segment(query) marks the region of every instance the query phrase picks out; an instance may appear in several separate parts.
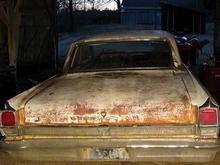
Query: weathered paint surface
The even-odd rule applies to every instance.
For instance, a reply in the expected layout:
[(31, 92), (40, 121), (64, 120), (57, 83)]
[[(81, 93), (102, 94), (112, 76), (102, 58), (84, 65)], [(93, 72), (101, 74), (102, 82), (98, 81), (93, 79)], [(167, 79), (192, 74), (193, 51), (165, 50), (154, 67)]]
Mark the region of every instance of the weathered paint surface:
[(134, 71), (114, 72), (70, 74), (54, 80), (53, 84), (45, 89), (44, 92), (38, 94), (25, 105), (25, 122), (31, 124), (54, 125), (52, 124), (85, 125), (131, 125), (154, 124), (191, 124), (195, 122), (196, 111), (191, 108), (191, 104), (183, 82), (181, 78), (181, 74), (175, 76), (171, 70), (168, 71)]

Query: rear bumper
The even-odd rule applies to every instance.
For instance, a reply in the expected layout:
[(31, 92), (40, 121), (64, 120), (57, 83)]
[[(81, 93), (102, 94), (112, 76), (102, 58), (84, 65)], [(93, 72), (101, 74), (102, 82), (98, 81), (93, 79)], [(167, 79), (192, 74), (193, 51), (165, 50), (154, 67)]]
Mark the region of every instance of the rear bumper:
[(217, 152), (220, 151), (220, 141), (217, 139), (186, 139), (182, 138), (176, 139), (152, 139), (154, 138), (146, 139), (86, 139), (49, 139), (33, 140), (11, 141), (0, 141), (0, 152), (7, 152), (11, 156), (16, 159), (22, 160), (63, 161), (132, 161), (158, 161), (181, 162), (206, 162), (211, 161), (214, 159)]

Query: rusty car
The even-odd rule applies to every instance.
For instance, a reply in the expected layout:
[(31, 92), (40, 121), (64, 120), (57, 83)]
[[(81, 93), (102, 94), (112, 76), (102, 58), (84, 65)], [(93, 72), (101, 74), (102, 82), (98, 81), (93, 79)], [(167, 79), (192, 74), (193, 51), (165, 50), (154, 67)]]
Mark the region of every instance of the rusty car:
[(122, 31), (110, 32), (90, 35), (82, 37), (70, 45), (62, 73), (57, 75), (10, 99), (5, 103), (5, 108), (0, 111), (0, 152), (4, 152), (15, 159), (28, 160), (83, 161), (163, 161), (186, 162), (204, 162), (213, 160), (220, 148), (219, 129), (219, 106), (212, 97), (195, 78), (181, 60), (175, 40), (170, 33), (163, 31), (134, 30)]

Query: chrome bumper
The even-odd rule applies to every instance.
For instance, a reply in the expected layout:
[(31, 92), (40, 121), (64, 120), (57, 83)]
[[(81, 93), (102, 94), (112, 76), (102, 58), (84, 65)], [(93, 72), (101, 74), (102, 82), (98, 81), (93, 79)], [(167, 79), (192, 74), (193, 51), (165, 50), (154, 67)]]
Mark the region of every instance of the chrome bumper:
[(116, 139), (112, 138), (108, 139), (87, 139), (89, 138), (82, 139), (77, 138), (73, 139), (45, 139), (35, 140), (9, 141), (0, 141), (0, 152), (6, 152), (15, 159), (24, 160), (64, 161), (135, 161), (158, 161), (181, 162), (206, 162), (211, 161), (214, 159), (217, 152), (220, 151), (220, 141), (217, 139), (195, 139), (185, 138), (167, 139), (169, 138), (161, 139), (157, 138), (139, 139)]

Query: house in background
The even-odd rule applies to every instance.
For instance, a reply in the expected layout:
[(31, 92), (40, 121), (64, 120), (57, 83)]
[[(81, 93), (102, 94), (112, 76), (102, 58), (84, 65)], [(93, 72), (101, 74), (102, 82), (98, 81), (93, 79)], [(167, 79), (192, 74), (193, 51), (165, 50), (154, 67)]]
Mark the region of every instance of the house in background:
[(183, 0), (185, 1), (177, 0), (123, 0), (122, 4), (121, 17), (121, 23), (129, 25), (145, 25), (149, 29), (159, 29), (176, 32), (201, 33), (205, 33), (205, 8), (203, 5), (204, 0)]

